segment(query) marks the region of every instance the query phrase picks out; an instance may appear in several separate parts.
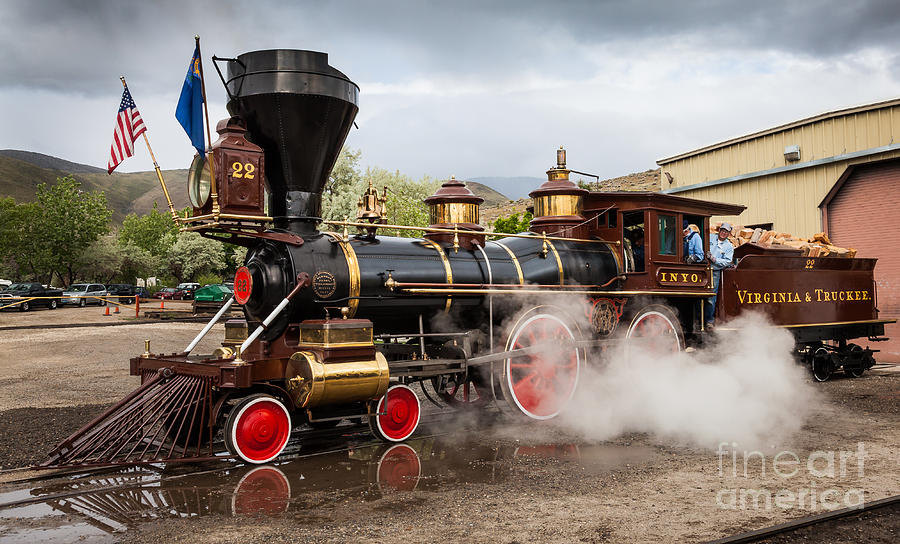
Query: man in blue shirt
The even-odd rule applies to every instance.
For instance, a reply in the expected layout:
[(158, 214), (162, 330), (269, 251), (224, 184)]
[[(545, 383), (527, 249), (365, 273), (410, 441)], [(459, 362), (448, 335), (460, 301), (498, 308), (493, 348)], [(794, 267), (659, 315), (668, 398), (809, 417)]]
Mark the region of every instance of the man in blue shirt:
[[(707, 255), (713, 269), (713, 289), (716, 294), (720, 284), (722, 270), (732, 265), (734, 248), (728, 238), (732, 230), (732, 226), (726, 222), (720, 226), (717, 236), (710, 241), (710, 249)], [(707, 328), (712, 327), (714, 323), (714, 315), (716, 298), (715, 294), (710, 298), (706, 311), (705, 319)]]
[(694, 230), (695, 226), (691, 225), (685, 220), (683, 223), (684, 247), (683, 255), (686, 263), (689, 264), (698, 263), (704, 260), (704, 253), (702, 247), (702, 243), (700, 234)]

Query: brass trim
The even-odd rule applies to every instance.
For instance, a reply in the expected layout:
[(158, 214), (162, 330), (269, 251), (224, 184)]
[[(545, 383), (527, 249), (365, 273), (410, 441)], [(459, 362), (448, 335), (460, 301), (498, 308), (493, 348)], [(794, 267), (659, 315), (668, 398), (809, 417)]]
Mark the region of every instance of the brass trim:
[(373, 331), (372, 327), (345, 328), (340, 329), (320, 328), (305, 328), (301, 324), (298, 344), (303, 345), (313, 345), (327, 347), (369, 347), (373, 346)]
[[(438, 253), (443, 263), (445, 270), (447, 284), (449, 285), (453, 283), (452, 269), (448, 258), (443, 249), (440, 245), (432, 240), (424, 239), (423, 242), (432, 246)], [(452, 296), (448, 295), (446, 299), (445, 312), (449, 312), (452, 302)], [(441, 290), (444, 291), (448, 291), (452, 292), (454, 290)]]
[[(807, 324), (785, 325), (773, 325), (773, 327), (782, 328), (799, 328), (819, 326), (830, 326), (847, 325), (880, 324), (885, 324), (896, 323), (897, 319), (875, 319), (873, 320), (850, 321), (836, 322), (827, 322)], [(725, 331), (735, 331), (739, 329), (732, 327), (718, 327), (715, 329)]]
[(558, 266), (559, 276), (559, 284), (564, 286), (564, 272), (560, 257), (554, 245), (548, 240), (545, 241), (549, 246), (554, 256)]
[(358, 259), (349, 241), (345, 242), (339, 234), (332, 232), (326, 232), (322, 233), (331, 236), (340, 246), (345, 256), (347, 262), (349, 278), (348, 298), (347, 305), (349, 309), (348, 319), (354, 317), (358, 309), (361, 284), (361, 277)]
[(516, 269), (520, 285), (524, 285), (524, 275), (517, 257), (511, 249), (498, 241), (491, 241), (501, 247), (506, 251), (511, 258), (514, 265)]
[(465, 223), (478, 224), (480, 212), (478, 204), (471, 203), (449, 202), (444, 202), (430, 205), (430, 220), (431, 224), (444, 224)]
[(617, 276), (625, 273), (624, 267), (621, 261), (621, 257), (618, 252), (614, 247), (613, 243), (609, 243), (608, 246), (615, 261), (617, 265)]
[(540, 196), (534, 199), (534, 218), (552, 216), (583, 216), (583, 199), (581, 195), (561, 194), (553, 194)]
[(436, 288), (397, 288), (398, 291), (414, 294), (434, 294), (449, 293), (473, 295), (500, 294), (526, 295), (551, 293), (559, 295), (577, 294), (582, 295), (627, 296), (651, 295), (660, 296), (684, 296), (702, 298), (707, 298), (715, 294), (710, 291), (622, 291), (590, 290), (571, 290), (561, 291), (546, 289), (458, 289)]
[(872, 320), (851, 321), (837, 322), (829, 322), (809, 324), (787, 325), (779, 325), (779, 327), (786, 328), (796, 328), (817, 326), (834, 325), (868, 324), (883, 324), (896, 323), (897, 320), (893, 319), (887, 320), (876, 319)]
[[(379, 228), (427, 232), (434, 233), (442, 233), (475, 234), (483, 236), (493, 236), (515, 238), (539, 239), (541, 240), (545, 239), (544, 235), (527, 234), (495, 233), (469, 229), (458, 228), (423, 227), (389, 224), (377, 224)], [(589, 243), (603, 243), (607, 244), (622, 245), (619, 240), (612, 241), (599, 239), (584, 239), (554, 236), (545, 236), (550, 240), (558, 240)], [(370, 228), (374, 225), (370, 223), (343, 221), (322, 221), (323, 224), (351, 227), (357, 227)]]

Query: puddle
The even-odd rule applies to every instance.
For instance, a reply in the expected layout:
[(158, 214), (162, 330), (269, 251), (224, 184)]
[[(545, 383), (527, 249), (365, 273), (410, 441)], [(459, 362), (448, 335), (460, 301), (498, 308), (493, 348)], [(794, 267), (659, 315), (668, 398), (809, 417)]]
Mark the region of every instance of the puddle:
[[(0, 486), (0, 542), (68, 541), (107, 542), (114, 534), (152, 520), (217, 514), (228, 516), (261, 515), (275, 516), (352, 501), (370, 501), (394, 494), (419, 490), (440, 491), (471, 483), (493, 484), (512, 480), (536, 463), (554, 462), (553, 470), (574, 470), (601, 473), (646, 463), (658, 456), (652, 448), (569, 444), (485, 444), (466, 442), (465, 435), (417, 438), (400, 444), (320, 444), (318, 453), (305, 446), (293, 459), (263, 466), (248, 466), (226, 461), (193, 465), (131, 467), (97, 476), (63, 478), (29, 487)], [(13, 505), (24, 500), (29, 504)]]

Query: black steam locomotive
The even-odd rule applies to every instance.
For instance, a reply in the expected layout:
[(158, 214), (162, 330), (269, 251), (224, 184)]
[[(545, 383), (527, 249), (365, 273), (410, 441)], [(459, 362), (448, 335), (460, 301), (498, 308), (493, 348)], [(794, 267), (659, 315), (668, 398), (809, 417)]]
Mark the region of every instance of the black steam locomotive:
[[(196, 157), (188, 187), (195, 212), (182, 228), (248, 247), (246, 262), (236, 273), (234, 300), (243, 305), (244, 318), (227, 321), (224, 343), (211, 355), (192, 355), (193, 348), (221, 315), (221, 311), (184, 351), (170, 354), (145, 353), (131, 360), (131, 373), (141, 377), (141, 388), (60, 445), (45, 464), (50, 467), (213, 457), (219, 431), (229, 452), (253, 464), (277, 458), (298, 426), (327, 427), (349, 418), (367, 419), (374, 434), (388, 441), (403, 441), (417, 429), (421, 407), (418, 393), (436, 404), (460, 407), (496, 403), (513, 414), (536, 420), (552, 419), (563, 410), (574, 393), (589, 356), (619, 341), (651, 341), (657, 349), (676, 351), (703, 335), (702, 306), (712, 293), (708, 263), (683, 263), (679, 226), (686, 220), (707, 229), (710, 215), (738, 215), (743, 207), (652, 193), (592, 193), (571, 182), (562, 147), (544, 185), (532, 192), (534, 217), (530, 232), (496, 238), (479, 227), (479, 198), (452, 177), (426, 202), (432, 218), (427, 229), (388, 224), (384, 196), (371, 187), (360, 198), (357, 219), (325, 224), (320, 217), (321, 193), (358, 109), (358, 87), (316, 51), (270, 50), (247, 53), (226, 61), (229, 119), (219, 122), (210, 158)], [(383, 228), (420, 230), (420, 239), (380, 236)], [(637, 233), (647, 241), (640, 248)]]

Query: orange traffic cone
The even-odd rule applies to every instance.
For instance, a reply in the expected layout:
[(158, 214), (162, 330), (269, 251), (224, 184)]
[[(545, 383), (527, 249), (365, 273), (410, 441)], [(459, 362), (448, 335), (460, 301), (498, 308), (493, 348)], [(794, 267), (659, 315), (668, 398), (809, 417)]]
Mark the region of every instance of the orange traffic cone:
[(119, 305), (116, 305), (113, 313), (115, 314), (119, 314), (120, 312), (120, 310)]
[(109, 305), (106, 305), (105, 307), (105, 311), (104, 315), (106, 316), (110, 316), (111, 314), (110, 315)]
[(161, 299), (160, 304), (160, 309), (164, 309), (164, 299)]

